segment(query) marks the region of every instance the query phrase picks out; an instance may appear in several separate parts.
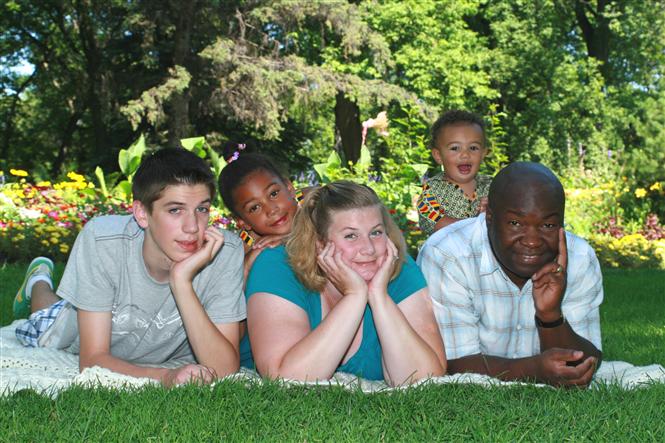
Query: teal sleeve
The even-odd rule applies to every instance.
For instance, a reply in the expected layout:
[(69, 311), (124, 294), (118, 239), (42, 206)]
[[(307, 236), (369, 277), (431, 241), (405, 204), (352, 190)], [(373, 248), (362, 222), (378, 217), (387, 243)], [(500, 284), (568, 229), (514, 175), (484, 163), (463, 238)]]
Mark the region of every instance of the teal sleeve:
[(300, 282), (289, 264), (286, 252), (284, 246), (279, 246), (275, 248), (269, 248), (262, 251), (256, 259), (249, 273), (246, 288), (246, 298), (249, 299), (253, 294), (263, 292), (272, 294), (285, 299), (293, 303), (307, 311), (307, 290)]
[(403, 265), (400, 274), (388, 284), (388, 292), (393, 301), (398, 304), (416, 292), (426, 287), (427, 285), (426, 281), (420, 269), (415, 262), (410, 256), (407, 256), (406, 261)]

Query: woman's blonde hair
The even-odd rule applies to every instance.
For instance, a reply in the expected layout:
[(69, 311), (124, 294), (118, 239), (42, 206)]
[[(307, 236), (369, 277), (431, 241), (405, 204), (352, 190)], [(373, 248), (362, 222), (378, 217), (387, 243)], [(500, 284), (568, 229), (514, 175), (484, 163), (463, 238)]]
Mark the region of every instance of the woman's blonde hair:
[(295, 217), (291, 233), (286, 243), (286, 249), (291, 267), (304, 286), (310, 290), (320, 292), (325, 287), (327, 280), (326, 275), (317, 263), (317, 243), (327, 241), (328, 231), (332, 222), (332, 215), (338, 211), (376, 207), (380, 209), (387, 235), (397, 248), (399, 256), (399, 260), (396, 265), (391, 280), (399, 274), (406, 255), (406, 246), (403, 235), (374, 191), (367, 186), (344, 180), (340, 180), (317, 188), (307, 194), (301, 207)]

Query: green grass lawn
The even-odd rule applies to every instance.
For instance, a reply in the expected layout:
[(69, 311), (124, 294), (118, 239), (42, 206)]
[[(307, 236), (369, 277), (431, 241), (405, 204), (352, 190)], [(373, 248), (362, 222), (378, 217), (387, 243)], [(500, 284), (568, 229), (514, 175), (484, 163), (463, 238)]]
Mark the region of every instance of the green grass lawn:
[[(489, 388), (465, 385), (435, 385), (394, 392), (369, 395), (337, 388), (282, 387), (268, 382), (248, 386), (242, 383), (220, 382), (214, 388), (190, 386), (169, 390), (151, 387), (129, 393), (103, 389), (71, 388), (54, 400), (26, 390), (0, 399), (0, 441), (83, 440), (90, 441), (139, 440), (175, 441), (226, 440), (319, 441), (397, 440), (420, 441), (445, 440), (533, 441), (590, 440), (630, 441), (663, 441), (665, 437), (665, 383), (627, 392), (612, 386), (595, 390), (542, 389), (531, 386)], [(665, 365), (665, 271), (613, 271), (605, 271), (605, 301), (601, 309), (604, 355), (605, 360), (622, 360), (641, 365), (656, 363)], [(15, 289), (20, 283), (25, 266), (7, 265), (0, 269), (0, 309), (2, 325), (11, 322), (11, 304)]]

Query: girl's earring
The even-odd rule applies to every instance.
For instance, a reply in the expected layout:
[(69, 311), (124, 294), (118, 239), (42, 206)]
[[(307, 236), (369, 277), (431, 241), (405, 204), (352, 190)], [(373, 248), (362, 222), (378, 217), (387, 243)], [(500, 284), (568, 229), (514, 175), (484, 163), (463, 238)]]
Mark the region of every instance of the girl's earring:
[(244, 229), (242, 229), (239, 234), (239, 236), (243, 242), (247, 244), (248, 246), (252, 246), (254, 243), (254, 239), (248, 231)]

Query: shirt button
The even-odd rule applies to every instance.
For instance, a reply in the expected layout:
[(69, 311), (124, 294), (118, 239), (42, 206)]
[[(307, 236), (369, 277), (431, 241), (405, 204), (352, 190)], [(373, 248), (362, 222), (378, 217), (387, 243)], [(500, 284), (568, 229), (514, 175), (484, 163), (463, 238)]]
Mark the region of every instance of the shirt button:
[(522, 326), (521, 325), (517, 325), (516, 329), (518, 330), (518, 331), (522, 329)]

